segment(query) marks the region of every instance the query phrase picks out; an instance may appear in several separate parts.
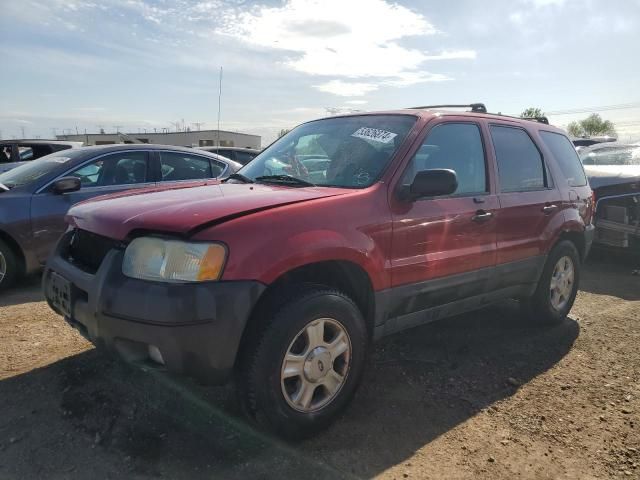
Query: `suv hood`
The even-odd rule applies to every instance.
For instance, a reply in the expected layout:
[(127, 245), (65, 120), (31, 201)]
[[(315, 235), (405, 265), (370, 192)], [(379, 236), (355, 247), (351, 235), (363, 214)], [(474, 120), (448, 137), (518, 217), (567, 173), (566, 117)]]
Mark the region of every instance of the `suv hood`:
[(348, 189), (316, 187), (291, 187), (261, 184), (245, 184), (221, 183), (206, 185), (200, 183), (196, 186), (169, 187), (139, 190), (104, 196), (83, 202), (71, 208), (66, 217), (68, 223), (81, 229), (118, 240), (124, 240), (132, 230), (142, 230), (177, 233), (188, 236), (204, 228), (242, 216), (290, 204), (349, 193)]

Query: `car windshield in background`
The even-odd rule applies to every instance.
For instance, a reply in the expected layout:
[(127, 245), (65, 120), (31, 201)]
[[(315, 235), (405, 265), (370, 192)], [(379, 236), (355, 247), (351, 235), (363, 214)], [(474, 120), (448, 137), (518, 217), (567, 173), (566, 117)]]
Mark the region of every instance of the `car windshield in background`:
[(30, 183), (44, 176), (60, 167), (60, 165), (65, 163), (75, 157), (84, 153), (81, 149), (68, 150), (70, 149), (57, 152), (26, 163), (4, 173), (0, 174), (0, 183), (8, 188), (12, 188), (22, 186)]
[(415, 117), (407, 115), (363, 115), (359, 116), (337, 117), (310, 122), (297, 127), (270, 146), (238, 173), (250, 180), (268, 183), (282, 183), (299, 186), (314, 184), (318, 186), (331, 186), (353, 188), (362, 188), (372, 185), (381, 175), (415, 123)]
[(636, 145), (626, 145), (622, 146), (605, 146), (595, 149), (584, 149), (579, 152), (580, 157), (584, 165), (640, 165), (640, 146)]

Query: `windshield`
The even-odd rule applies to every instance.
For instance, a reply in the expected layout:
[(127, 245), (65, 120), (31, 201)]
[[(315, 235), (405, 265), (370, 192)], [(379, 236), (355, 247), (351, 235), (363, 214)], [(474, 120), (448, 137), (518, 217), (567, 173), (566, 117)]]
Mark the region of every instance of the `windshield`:
[(379, 178), (416, 121), (416, 117), (405, 115), (363, 115), (359, 116), (329, 118), (307, 123), (299, 126), (275, 142), (238, 173), (249, 179), (260, 182), (277, 182), (290, 177), (302, 181), (295, 184), (301, 186), (311, 183), (320, 186), (332, 186), (354, 188), (363, 188), (371, 185)]
[(626, 145), (624, 146), (609, 146), (596, 149), (580, 150), (579, 155), (584, 165), (640, 165), (640, 146), (634, 145)]
[(64, 150), (50, 154), (17, 167), (4, 173), (0, 174), (0, 184), (10, 188), (26, 185), (40, 178), (57, 169), (63, 164), (72, 159), (84, 153), (82, 149), (75, 149), (73, 150)]

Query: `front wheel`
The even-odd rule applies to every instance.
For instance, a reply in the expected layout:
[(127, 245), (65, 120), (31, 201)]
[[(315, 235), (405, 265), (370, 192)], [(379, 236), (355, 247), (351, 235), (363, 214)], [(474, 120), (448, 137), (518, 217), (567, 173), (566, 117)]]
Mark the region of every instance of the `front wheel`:
[(285, 301), (275, 302), (274, 307), (262, 320), (266, 322), (254, 332), (243, 349), (239, 382), (240, 398), (249, 414), (267, 429), (288, 438), (301, 438), (312, 434), (329, 425), (351, 400), (361, 378), (365, 362), (368, 339), (365, 323), (361, 313), (352, 300), (341, 292), (322, 286), (308, 286)]
[(4, 290), (14, 284), (19, 275), (19, 263), (13, 251), (4, 241), (0, 240), (0, 290)]
[(580, 256), (574, 244), (569, 241), (561, 241), (553, 248), (548, 257), (534, 295), (523, 301), (525, 312), (532, 322), (540, 324), (555, 324), (561, 322), (571, 310), (577, 294), (579, 284), (581, 265)]

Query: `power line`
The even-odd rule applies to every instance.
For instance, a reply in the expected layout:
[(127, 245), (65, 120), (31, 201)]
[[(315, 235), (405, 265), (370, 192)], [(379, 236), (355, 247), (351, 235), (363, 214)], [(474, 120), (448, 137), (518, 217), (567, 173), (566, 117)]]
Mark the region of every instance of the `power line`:
[(633, 103), (610, 105), (595, 107), (580, 107), (572, 109), (549, 111), (545, 112), (545, 115), (566, 115), (571, 114), (590, 113), (594, 113), (602, 111), (607, 111), (625, 109), (640, 108), (640, 102), (636, 103)]

